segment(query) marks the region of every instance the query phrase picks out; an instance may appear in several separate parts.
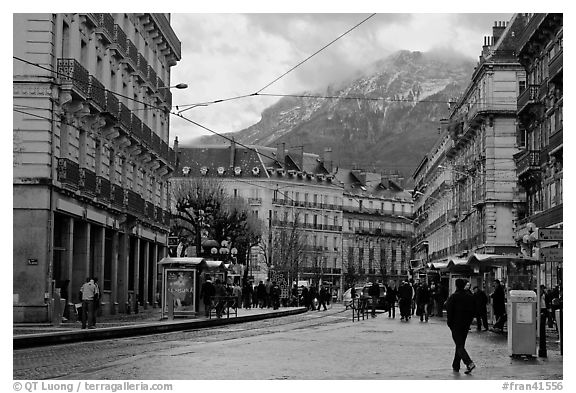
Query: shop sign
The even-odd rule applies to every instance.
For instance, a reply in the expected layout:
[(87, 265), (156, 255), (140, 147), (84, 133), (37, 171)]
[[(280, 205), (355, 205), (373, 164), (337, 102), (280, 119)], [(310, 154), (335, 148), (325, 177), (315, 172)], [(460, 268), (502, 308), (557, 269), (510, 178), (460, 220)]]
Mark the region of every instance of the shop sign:
[(538, 240), (543, 241), (543, 240), (548, 241), (559, 241), (563, 240), (563, 229), (559, 228), (539, 228), (538, 231)]
[(539, 260), (543, 262), (562, 262), (563, 260), (563, 248), (540, 248), (539, 251)]

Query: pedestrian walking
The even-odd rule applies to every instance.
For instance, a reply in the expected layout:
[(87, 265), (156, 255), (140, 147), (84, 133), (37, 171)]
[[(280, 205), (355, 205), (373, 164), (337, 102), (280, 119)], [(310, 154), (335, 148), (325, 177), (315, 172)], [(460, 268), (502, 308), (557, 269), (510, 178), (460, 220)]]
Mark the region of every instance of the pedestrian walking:
[(95, 329), (95, 313), (94, 300), (97, 295), (97, 288), (92, 278), (87, 278), (85, 282), (80, 289), (82, 304), (82, 329)]
[(215, 289), (209, 276), (205, 276), (205, 282), (201, 285), (200, 298), (203, 302), (205, 310), (205, 316), (208, 317), (212, 306), (212, 300), (215, 294)]
[(328, 292), (324, 286), (322, 285), (319, 293), (318, 300), (319, 298), (318, 311), (321, 311), (321, 306), (323, 306), (325, 311), (327, 310), (326, 303), (327, 298), (328, 296)]
[(370, 296), (371, 300), (371, 313), (372, 317), (376, 317), (376, 305), (379, 297), (380, 291), (379, 283), (375, 282), (369, 287), (368, 294)]
[(456, 290), (448, 299), (446, 303), (447, 319), (447, 324), (450, 329), (455, 346), (454, 358), (452, 364), (452, 368), (454, 372), (459, 372), (462, 361), (466, 366), (465, 374), (470, 374), (472, 370), (476, 367), (474, 362), (472, 361), (465, 348), (466, 339), (468, 334), (469, 328), (475, 313), (475, 306), (473, 297), (464, 289), (467, 282), (467, 280), (459, 278), (455, 281)]
[(318, 293), (316, 287), (313, 285), (312, 285), (309, 290), (310, 304), (310, 310), (314, 311), (315, 309), (316, 311), (316, 303), (318, 302), (317, 297), (318, 297)]
[(252, 305), (252, 301), (253, 289), (252, 283), (245, 281), (245, 282), (242, 289), (242, 294), (244, 302), (243, 303), (243, 307), (246, 309), (250, 309)]
[(215, 306), (217, 318), (221, 318), (223, 313), (226, 302), (224, 299), (227, 295), (227, 290), (225, 286), (220, 279), (216, 279), (214, 287), (214, 299), (216, 302), (216, 306)]
[(270, 289), (270, 296), (273, 309), (276, 310), (279, 308), (280, 304), (281, 289), (279, 285), (274, 281)]
[(266, 291), (266, 287), (262, 280), (259, 282), (257, 289), (257, 293), (259, 306), (262, 310), (266, 305), (267, 297)]
[(394, 283), (392, 283), (392, 285), (388, 287), (387, 291), (386, 292), (386, 297), (385, 297), (388, 309), (388, 318), (393, 317), (391, 318), (395, 319), (395, 306), (397, 299), (397, 293), (398, 293)]
[(493, 325), (493, 329), (500, 332), (502, 331), (507, 317), (506, 318), (505, 302), (506, 302), (504, 289), (499, 280), (497, 278), (494, 282), (495, 287), (493, 292), (490, 296), (492, 299), (495, 322)]
[(423, 321), (428, 322), (429, 317), (428, 314), (428, 305), (430, 301), (430, 292), (426, 283), (422, 283), (418, 288), (417, 299), (417, 314), (420, 318), (420, 321), (423, 322)]
[(409, 321), (411, 312), (412, 296), (413, 298), (412, 288), (408, 282), (403, 281), (398, 291), (399, 305), (401, 317), (401, 321), (404, 320)]
[(303, 286), (300, 287), (302, 288), (301, 293), (302, 303), (307, 310), (310, 308), (310, 302), (309, 291), (307, 287)]
[(483, 324), (485, 332), (488, 329), (487, 314), (487, 309), (486, 309), (488, 302), (488, 298), (485, 292), (481, 290), (477, 285), (473, 289), (473, 297), (475, 305), (475, 314), (477, 326), (477, 330), (481, 331)]
[(232, 291), (232, 295), (236, 297), (237, 305), (237, 306), (241, 308), (242, 302), (242, 289), (239, 284), (240, 283), (236, 282), (233, 287)]
[(272, 307), (271, 289), (273, 284), (272, 283), (269, 278), (266, 280), (265, 289), (265, 293), (266, 307), (268, 308)]

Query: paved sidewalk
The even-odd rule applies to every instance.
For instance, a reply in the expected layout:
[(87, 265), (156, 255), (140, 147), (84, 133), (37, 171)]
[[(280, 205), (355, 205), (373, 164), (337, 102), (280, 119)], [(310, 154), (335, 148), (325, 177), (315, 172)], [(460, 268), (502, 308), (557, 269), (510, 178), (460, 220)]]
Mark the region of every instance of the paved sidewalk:
[(13, 339), (14, 349), (38, 346), (59, 344), (82, 341), (87, 341), (167, 332), (188, 329), (195, 329), (278, 317), (306, 312), (304, 307), (283, 307), (277, 310), (271, 308), (259, 309), (238, 309), (237, 316), (223, 317), (219, 319), (214, 316), (210, 319), (202, 315), (192, 318), (161, 319), (161, 312), (160, 308), (145, 310), (137, 314), (119, 314), (97, 318), (96, 329), (81, 329), (81, 321), (65, 322), (58, 326), (53, 326), (47, 323), (43, 324), (13, 324)]

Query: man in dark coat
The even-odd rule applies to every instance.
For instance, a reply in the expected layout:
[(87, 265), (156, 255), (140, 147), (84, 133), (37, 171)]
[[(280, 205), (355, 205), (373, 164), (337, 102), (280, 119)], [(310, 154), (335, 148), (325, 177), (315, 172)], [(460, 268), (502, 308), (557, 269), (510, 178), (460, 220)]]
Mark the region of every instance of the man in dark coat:
[(380, 288), (378, 283), (374, 282), (370, 287), (368, 291), (368, 293), (371, 298), (371, 313), (372, 317), (376, 317), (376, 307), (380, 293)]
[(329, 295), (327, 290), (323, 284), (320, 288), (320, 291), (318, 297), (319, 304), (318, 305), (318, 311), (321, 311), (321, 307), (323, 306), (325, 311), (327, 310), (326, 301)]
[(215, 295), (215, 288), (211, 281), (209, 276), (206, 276), (205, 279), (206, 280), (202, 285), (200, 293), (200, 299), (203, 299), (203, 303), (205, 308), (205, 316), (208, 317), (210, 310), (213, 296)]
[(455, 344), (455, 352), (452, 367), (454, 372), (459, 372), (461, 360), (463, 361), (467, 369), (464, 373), (469, 374), (476, 366), (469, 356), (465, 348), (465, 344), (470, 325), (474, 316), (475, 310), (474, 298), (464, 288), (468, 280), (458, 278), (455, 283), (456, 285), (456, 290), (448, 299), (446, 303), (447, 319), (447, 323), (451, 331), (453, 340)]
[(260, 308), (264, 308), (266, 305), (266, 298), (267, 294), (266, 291), (266, 287), (263, 282), (261, 280), (257, 288), (257, 294)]
[(417, 304), (418, 314), (420, 317), (420, 321), (428, 322), (429, 317), (428, 314), (428, 305), (430, 301), (430, 291), (426, 283), (422, 283), (417, 290)]
[(304, 306), (308, 310), (310, 306), (310, 301), (308, 288), (304, 286), (301, 286), (302, 290), (301, 294), (302, 302)]
[(483, 291), (476, 286), (473, 288), (474, 294), (473, 292), (474, 303), (475, 301), (476, 315), (477, 329), (479, 332), (484, 325), (484, 330), (488, 330), (487, 313), (486, 307), (488, 302), (488, 298), (484, 291)]
[(495, 280), (494, 283), (495, 286), (494, 291), (490, 296), (492, 298), (493, 308), (494, 314), (496, 321), (493, 326), (494, 329), (501, 331), (503, 328), (506, 321), (505, 296), (504, 289), (499, 280)]
[(281, 289), (279, 285), (274, 281), (272, 284), (270, 291), (271, 304), (274, 310), (278, 309), (280, 304)]
[(386, 299), (388, 310), (388, 317), (391, 318), (389, 317), (395, 318), (395, 304), (397, 300), (397, 289), (395, 288), (395, 284), (393, 283), (392, 285), (387, 288), (385, 297)]
[(408, 322), (411, 314), (411, 307), (413, 295), (413, 290), (411, 286), (408, 282), (404, 281), (399, 288), (398, 293), (400, 313), (401, 315), (401, 320), (405, 319)]

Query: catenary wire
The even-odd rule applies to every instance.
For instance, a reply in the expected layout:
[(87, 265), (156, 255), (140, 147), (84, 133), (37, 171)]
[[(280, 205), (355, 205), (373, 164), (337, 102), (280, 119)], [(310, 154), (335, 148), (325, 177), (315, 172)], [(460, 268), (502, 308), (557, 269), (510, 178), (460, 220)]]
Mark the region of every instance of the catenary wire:
[(309, 56), (272, 81), (267, 84), (255, 93), (259, 93), (267, 88), (297, 68), (316, 55), (324, 50), (343, 37), (376, 15), (376, 13), (374, 13), (369, 16), (345, 32)]

